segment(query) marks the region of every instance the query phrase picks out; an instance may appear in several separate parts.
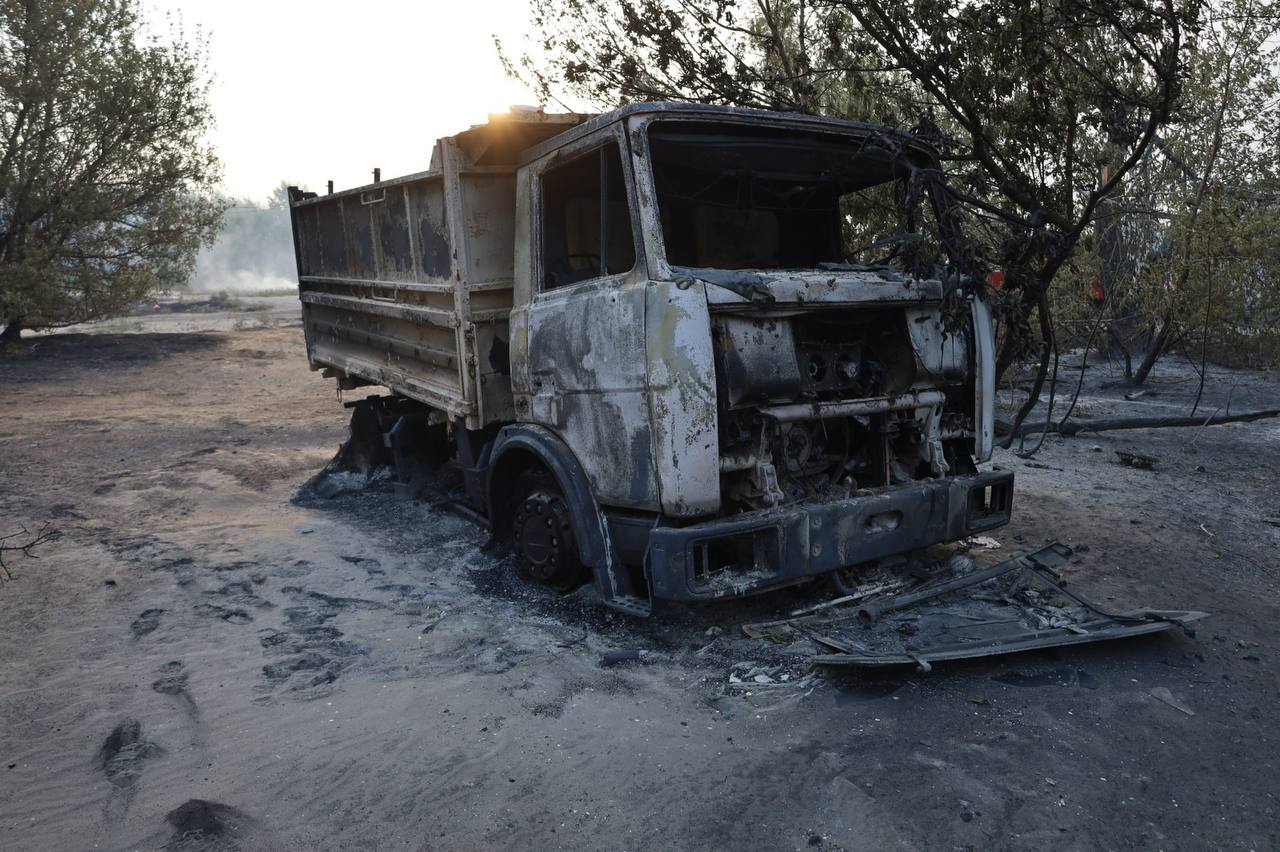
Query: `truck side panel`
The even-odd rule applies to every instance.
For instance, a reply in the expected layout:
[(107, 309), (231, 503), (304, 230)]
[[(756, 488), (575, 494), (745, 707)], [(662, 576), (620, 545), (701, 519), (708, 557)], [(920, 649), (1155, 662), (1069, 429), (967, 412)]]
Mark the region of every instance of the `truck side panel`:
[(523, 397), (527, 414), (523, 419), (546, 426), (563, 439), (576, 455), (600, 504), (647, 510), (658, 509), (658, 489), (652, 453), (652, 435), (646, 387), (645, 316), (648, 282), (638, 276), (617, 276), (537, 295), (526, 314), (530, 336), (541, 342), (529, 352), (527, 368), (532, 385)]
[(356, 379), (377, 383), (459, 414), (467, 412), (457, 345), (458, 318), (454, 293), (447, 207), (441, 174), (426, 173), (367, 189), (307, 200), (293, 209), (300, 268), (299, 278), (308, 350), (313, 366), (329, 367)]
[(465, 154), (446, 139), (441, 169), (324, 197), (296, 197), (292, 207), (306, 338), (311, 365), (331, 369), (350, 381), (379, 384), (430, 405), (476, 429), (490, 422), (513, 420), (507, 361), (507, 316), (511, 306), (514, 176), (510, 167), (468, 167)]

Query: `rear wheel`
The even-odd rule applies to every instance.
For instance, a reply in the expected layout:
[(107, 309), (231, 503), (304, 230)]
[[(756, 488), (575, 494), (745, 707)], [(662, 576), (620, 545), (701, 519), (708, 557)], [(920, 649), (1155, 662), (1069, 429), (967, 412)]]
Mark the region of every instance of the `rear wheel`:
[(586, 580), (586, 570), (581, 561), (573, 534), (571, 512), (558, 487), (549, 475), (541, 472), (525, 476), (513, 520), (512, 538), (522, 573), (529, 578), (563, 593), (574, 590)]

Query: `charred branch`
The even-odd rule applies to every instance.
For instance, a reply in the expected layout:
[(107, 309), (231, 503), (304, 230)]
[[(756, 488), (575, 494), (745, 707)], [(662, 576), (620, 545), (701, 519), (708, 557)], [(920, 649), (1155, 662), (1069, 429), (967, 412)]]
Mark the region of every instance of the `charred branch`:
[(1074, 421), (1066, 423), (1033, 423), (1016, 426), (1008, 421), (998, 420), (996, 426), (1000, 434), (1012, 437), (1020, 437), (1046, 431), (1070, 436), (1082, 433), (1137, 429), (1176, 427), (1195, 427), (1252, 421), (1280, 416), (1280, 409), (1268, 409), (1258, 411), (1227, 415), (1216, 415), (1208, 417), (1181, 416), (1177, 417), (1144, 417), (1107, 419), (1088, 422)]
[(5, 560), (5, 554), (19, 554), (27, 558), (38, 558), (34, 552), (39, 546), (57, 539), (60, 533), (46, 522), (36, 533), (29, 532), (25, 526), (20, 526), (19, 531), (0, 537), (0, 571), (6, 580), (12, 580), (13, 576), (9, 567)]

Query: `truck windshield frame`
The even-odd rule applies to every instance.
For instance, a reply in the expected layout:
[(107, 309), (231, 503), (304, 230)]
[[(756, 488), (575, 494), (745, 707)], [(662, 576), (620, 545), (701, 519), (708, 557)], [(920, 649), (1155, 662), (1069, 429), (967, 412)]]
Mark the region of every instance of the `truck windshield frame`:
[(910, 178), (922, 164), (916, 147), (895, 135), (799, 129), (783, 124), (758, 124), (661, 119), (648, 124), (648, 163), (666, 263), (672, 268), (736, 270), (803, 270), (857, 263), (893, 263), (907, 271), (928, 271), (946, 259), (938, 239), (933, 196), (912, 186)]

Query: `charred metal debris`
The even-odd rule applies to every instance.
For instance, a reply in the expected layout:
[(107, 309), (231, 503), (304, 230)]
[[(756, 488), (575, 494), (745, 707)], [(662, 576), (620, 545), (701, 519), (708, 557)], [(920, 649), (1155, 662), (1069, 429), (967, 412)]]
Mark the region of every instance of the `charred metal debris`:
[(804, 612), (792, 618), (743, 626), (747, 636), (781, 642), (807, 638), (827, 650), (813, 657), (816, 663), (829, 666), (877, 667), (915, 664), (921, 671), (929, 671), (934, 663), (1133, 637), (1178, 628), (1192, 636), (1194, 623), (1208, 616), (1208, 612), (1141, 609), (1119, 612), (1104, 608), (1070, 587), (1057, 571), (1072, 553), (1069, 547), (1055, 543), (981, 569), (965, 558), (951, 558), (940, 570), (921, 578), (889, 577), (869, 580), (859, 590), (815, 611)]

